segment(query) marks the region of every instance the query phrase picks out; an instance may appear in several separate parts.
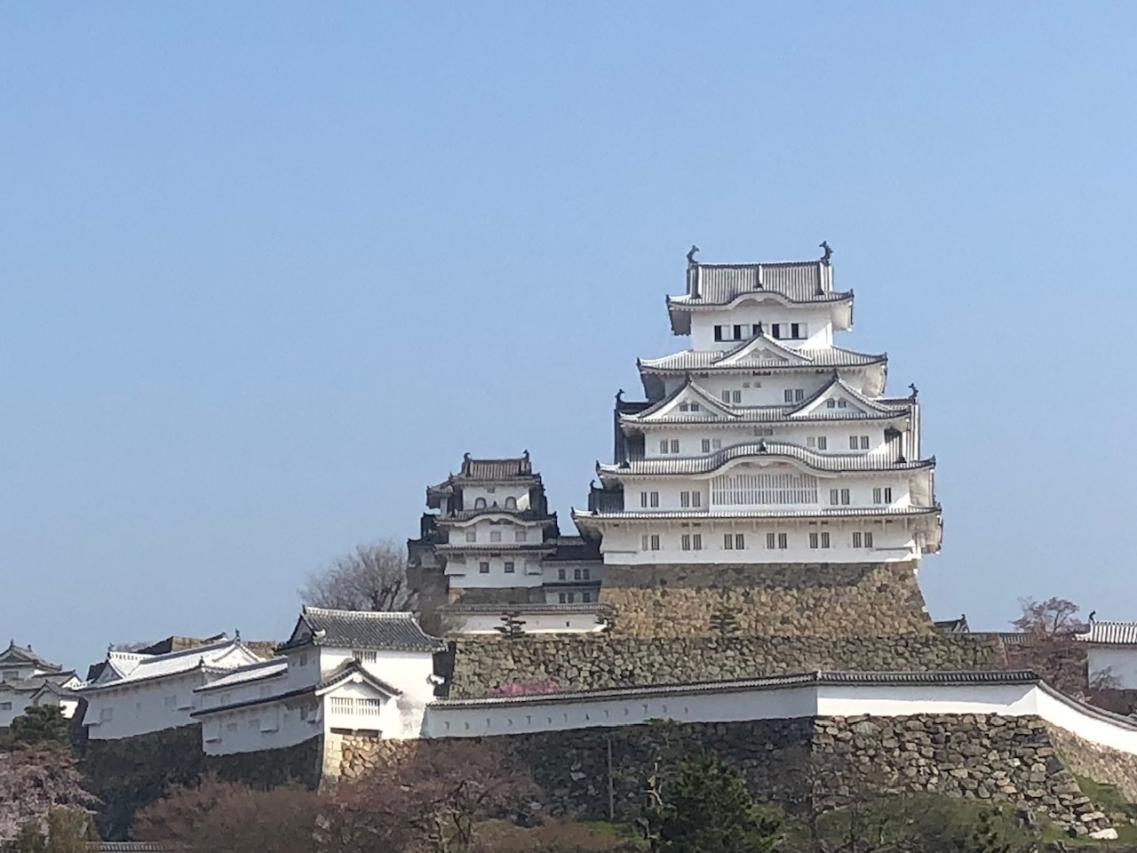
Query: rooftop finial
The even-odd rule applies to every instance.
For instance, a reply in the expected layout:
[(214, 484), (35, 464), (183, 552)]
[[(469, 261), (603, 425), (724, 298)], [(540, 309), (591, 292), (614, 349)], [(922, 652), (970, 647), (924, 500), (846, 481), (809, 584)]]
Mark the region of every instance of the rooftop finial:
[(914, 402), (917, 400), (919, 391), (917, 387), (914, 383), (910, 383), (909, 388), (911, 393), (910, 396), (910, 400)]
[(624, 393), (624, 389), (620, 388), (617, 392), (615, 396), (615, 400), (618, 405), (622, 403), (622, 398)]
[(698, 246), (693, 243), (686, 255), (688, 266), (695, 266), (697, 263), (695, 256), (700, 250)]
[(758, 446), (758, 451), (761, 453), (767, 453), (767, 447), (764, 439), (761, 439)]
[(530, 457), (530, 451), (526, 448), (523, 452), (523, 457), (525, 461), (529, 461)]
[(764, 334), (763, 324), (761, 320), (756, 325), (756, 336), (763, 336)]
[(818, 246), (823, 249), (823, 254), (820, 262), (827, 266), (830, 265), (833, 252), (827, 241), (823, 240)]

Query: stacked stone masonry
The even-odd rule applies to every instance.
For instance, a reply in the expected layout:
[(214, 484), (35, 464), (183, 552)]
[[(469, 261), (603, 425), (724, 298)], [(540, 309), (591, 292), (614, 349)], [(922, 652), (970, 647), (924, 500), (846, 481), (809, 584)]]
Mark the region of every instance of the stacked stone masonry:
[(319, 784), (321, 777), (322, 738), (317, 737), (289, 748), (210, 757), (203, 753), (201, 727), (194, 725), (115, 740), (90, 740), (84, 745), (80, 765), (85, 788), (100, 798), (101, 805), (96, 815), (96, 823), (103, 837), (116, 841), (128, 837), (136, 811), (160, 799), (171, 787), (196, 784), (203, 778), (211, 776), (260, 788), (289, 784), (299, 784), (312, 788)]
[(1095, 744), (1057, 727), (1050, 727), (1050, 737), (1068, 768), (1077, 775), (1090, 778), (1099, 783), (1113, 785), (1129, 803), (1137, 803), (1137, 756), (1132, 755)]
[(614, 632), (620, 636), (662, 638), (717, 635), (724, 630), (724, 615), (730, 632), (743, 636), (811, 636), (830, 637), (932, 634), (934, 629), (917, 582), (915, 562), (887, 564), (793, 564), (606, 567), (599, 600), (616, 610)]
[[(899, 717), (813, 718), (709, 724), (653, 724), (620, 728), (575, 730), (484, 739), (485, 743), (497, 743), (531, 772), (553, 813), (601, 819), (608, 817), (610, 778), (616, 819), (632, 819), (641, 803), (645, 776), (657, 764), (668, 768), (690, 755), (712, 752), (742, 772), (754, 796), (798, 813), (811, 808), (824, 811), (867, 796), (926, 793), (1003, 803), (1051, 820), (1070, 834), (1082, 836), (1110, 827), (1108, 818), (1082, 791), (1056, 749), (1045, 723), (1036, 718), (983, 715), (920, 716)], [(400, 761), (416, 750), (446, 750), (454, 741), (395, 742), (354, 738), (342, 746), (341, 777), (354, 779), (381, 765)]]
[(952, 671), (1002, 669), (1005, 663), (998, 639), (953, 635), (830, 638), (802, 636), (780, 637), (694, 637), (649, 640), (612, 634), (522, 638), (515, 640), (493, 637), (458, 640), (455, 646), (450, 698), (470, 698), (491, 695), (511, 686), (546, 685), (553, 681), (561, 690), (582, 690), (747, 678), (781, 673), (826, 670)]

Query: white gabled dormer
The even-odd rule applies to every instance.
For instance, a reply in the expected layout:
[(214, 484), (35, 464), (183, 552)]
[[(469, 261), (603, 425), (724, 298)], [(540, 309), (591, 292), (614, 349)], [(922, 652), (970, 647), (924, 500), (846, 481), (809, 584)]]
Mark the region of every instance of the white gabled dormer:
[(736, 418), (737, 414), (730, 406), (720, 401), (708, 391), (696, 383), (688, 376), (682, 385), (666, 398), (634, 415), (626, 416), (626, 420), (648, 424), (653, 422), (678, 418), (715, 420), (725, 418)]
[(792, 349), (767, 335), (760, 322), (755, 329), (755, 334), (743, 344), (734, 348), (713, 363), (714, 367), (761, 365), (782, 365), (793, 364), (808, 365), (812, 360), (808, 354)]

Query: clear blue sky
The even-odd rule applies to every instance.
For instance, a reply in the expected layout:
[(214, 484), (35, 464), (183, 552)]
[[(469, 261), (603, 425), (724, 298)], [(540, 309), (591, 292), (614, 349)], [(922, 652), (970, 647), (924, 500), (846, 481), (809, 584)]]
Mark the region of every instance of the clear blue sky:
[(567, 529), (569, 506), (583, 503), (595, 459), (610, 454), (612, 393), (639, 388), (633, 360), (685, 347), (669, 334), (663, 296), (683, 289), (683, 254), (694, 240), (706, 261), (812, 258), (822, 237), (835, 247), (839, 285), (857, 290), (857, 324), (845, 345), (889, 353), (892, 390), (917, 382), (925, 405), (925, 447), (939, 456), (938, 491), (945, 508), (945, 552), (926, 561), (920, 578), (935, 616), (969, 615), (975, 627), (1005, 628), (1021, 595), (1070, 597), (1105, 616), (1137, 619), (1132, 505), (1135, 411), (1131, 382), (1137, 130), (1135, 4), (755, 4), (5, 3), (0, 9), (0, 631), (74, 666), (100, 657), (108, 642), (240, 628), (247, 637), (282, 637), (290, 627), (303, 574), (360, 542), (415, 534), (427, 483), (444, 478), (466, 450), (489, 455), (531, 451)]

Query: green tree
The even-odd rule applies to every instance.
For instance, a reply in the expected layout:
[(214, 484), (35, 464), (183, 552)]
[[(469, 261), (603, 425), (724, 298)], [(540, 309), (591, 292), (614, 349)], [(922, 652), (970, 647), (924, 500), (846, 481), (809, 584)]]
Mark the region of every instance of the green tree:
[(13, 843), (13, 853), (85, 853), (88, 849), (87, 841), (90, 836), (90, 819), (86, 812), (77, 809), (57, 808), (48, 812), (46, 834), (39, 820), (31, 820), (24, 824)]
[(30, 820), (21, 826), (18, 834), (12, 843), (13, 853), (47, 853), (47, 839), (42, 831), (39, 820)]
[(658, 842), (661, 850), (683, 853), (759, 853), (776, 849), (781, 840), (781, 821), (765, 814), (752, 798), (740, 774), (717, 758), (708, 756), (689, 760), (680, 765), (678, 772), (663, 788), (656, 799), (658, 814), (647, 819), (658, 827)]
[(56, 743), (61, 744), (68, 744), (70, 723), (63, 715), (59, 706), (43, 705), (45, 706), (31, 706), (21, 715), (12, 719), (7, 738), (10, 745), (39, 745)]

